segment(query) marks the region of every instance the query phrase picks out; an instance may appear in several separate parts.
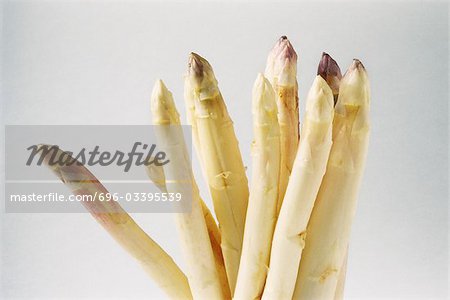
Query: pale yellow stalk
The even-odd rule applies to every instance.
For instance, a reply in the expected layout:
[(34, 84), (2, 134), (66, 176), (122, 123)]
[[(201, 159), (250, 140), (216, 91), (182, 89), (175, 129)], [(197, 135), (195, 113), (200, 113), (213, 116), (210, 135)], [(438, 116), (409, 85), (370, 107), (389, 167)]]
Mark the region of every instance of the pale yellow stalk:
[(280, 132), (277, 117), (277, 108), (274, 91), (269, 81), (260, 73), (254, 85), (252, 106), (253, 118), (253, 131), (254, 139), (252, 145), (252, 177), (249, 202), (247, 212), (242, 253), (234, 299), (238, 300), (255, 299), (260, 299), (264, 288), (268, 268), (271, 244), (277, 215), (278, 181), (280, 162)]
[[(331, 56), (324, 52), (321, 60), (318, 67), (318, 75), (320, 75), (326, 80), (328, 84), (332, 89), (335, 103), (337, 102), (339, 91), (340, 82), (342, 78), (341, 72), (339, 67), (335, 60)], [(347, 264), (348, 252), (347, 248), (347, 253), (343, 264), (339, 272), (338, 282), (337, 287), (335, 294), (334, 300), (342, 300), (344, 292), (345, 282)]]
[(189, 59), (189, 67), (185, 82), (185, 98), (190, 122), (193, 127), (194, 142), (212, 198), (221, 234), (221, 244), (230, 288), (233, 295), (237, 275), (241, 251), (248, 197), (248, 183), (232, 122), (229, 116), (223, 99), (218, 87), (217, 82), (210, 64), (203, 58), (196, 54), (192, 53)]
[(278, 120), (280, 128), (281, 150), (281, 165), (279, 179), (279, 194), (277, 206), (277, 214), (279, 213), (282, 204), (297, 151), (299, 140), (299, 117), (297, 72), (297, 54), (286, 36), (282, 36), (271, 51), (268, 57), (266, 66), (265, 75), (271, 83), (277, 96), (278, 116)]
[[(203, 214), (208, 232), (209, 237), (213, 251), (216, 264), (219, 274), (220, 281), (224, 292), (225, 299), (231, 299), (231, 296), (227, 278), (226, 273), (221, 246), (220, 247), (221, 239), (219, 229), (215, 220), (209, 209), (202, 199), (200, 199)], [(151, 181), (159, 188), (162, 193), (167, 193), (166, 183), (164, 171), (163, 167), (155, 164), (149, 164), (146, 169), (148, 175)]]
[(164, 165), (164, 175), (171, 179), (171, 184), (166, 186), (169, 193), (181, 193), (184, 201), (190, 201), (189, 212), (176, 214), (176, 218), (181, 244), (181, 248), (186, 259), (188, 267), (188, 279), (194, 299), (225, 299), (216, 264), (204, 217), (199, 194), (192, 172), (190, 163), (180, 124), (179, 116), (174, 104), (172, 95), (159, 79), (153, 88), (151, 105), (154, 125), (159, 125), (155, 130), (159, 142), (171, 161)]
[(335, 109), (335, 115), (333, 123), (333, 144), (325, 174), (308, 227), (308, 234), (306, 240), (306, 244), (301, 261), (293, 299), (334, 299), (338, 279), (338, 275), (343, 265), (349, 240), (352, 221), (355, 213), (357, 196), (365, 163), (368, 145), (369, 131), (369, 102), (370, 94), (367, 74), (361, 62), (355, 60), (342, 79), (340, 86), (338, 99)]
[[(116, 201), (101, 201), (94, 196), (110, 194), (92, 173), (91, 173), (83, 166), (75, 164), (61, 166), (57, 164), (49, 165), (50, 154), (44, 161), (47, 166), (59, 177), (64, 184), (70, 188), (75, 195), (89, 195), (93, 197), (94, 201), (82, 201), (83, 205), (103, 228), (132, 256), (137, 260), (146, 272), (167, 295), (172, 299), (193, 299), (189, 286), (187, 278), (169, 255), (138, 226), (135, 222), (123, 209)], [(58, 149), (57, 157), (68, 154)]]
[(291, 299), (293, 294), (301, 256), (307, 234), (307, 226), (326, 167), (332, 143), (332, 126), (334, 110), (333, 96), (332, 91), (324, 79), (318, 75), (315, 79), (307, 97), (305, 119), (303, 124), (300, 144), (295, 161), (283, 204), (278, 219), (273, 240), (269, 271), (262, 299)]
[(346, 278), (347, 267), (348, 255), (348, 249), (347, 249), (342, 267), (340, 268), (338, 278), (336, 290), (334, 296), (334, 300), (343, 300), (344, 298), (344, 294)]
[(201, 201), (202, 209), (206, 224), (212, 248), (214, 255), (215, 261), (219, 275), (220, 282), (222, 286), (222, 290), (224, 294), (224, 299), (231, 299), (231, 293), (226, 272), (223, 255), (221, 247), (221, 236), (216, 222), (211, 212), (204, 202), (205, 201)]

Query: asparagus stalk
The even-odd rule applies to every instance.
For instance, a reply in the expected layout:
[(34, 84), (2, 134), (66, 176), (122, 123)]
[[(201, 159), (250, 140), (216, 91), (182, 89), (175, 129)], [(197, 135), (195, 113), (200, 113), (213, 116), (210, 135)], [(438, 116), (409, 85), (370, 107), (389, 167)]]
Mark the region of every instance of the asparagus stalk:
[(233, 295), (236, 282), (242, 246), (245, 218), (248, 200), (248, 183), (232, 122), (229, 116), (223, 99), (218, 87), (217, 82), (210, 64), (203, 58), (196, 54), (192, 53), (189, 59), (189, 67), (185, 82), (185, 98), (188, 109), (189, 119), (193, 127), (194, 142), (212, 196), (215, 212), (218, 219), (222, 239), (221, 245), (231, 291)]
[[(341, 70), (336, 62), (331, 56), (324, 52), (322, 55), (322, 58), (318, 68), (318, 75), (322, 76), (326, 80), (328, 84), (331, 88), (333, 92), (334, 99), (335, 105), (338, 100), (340, 80), (342, 79)], [(347, 264), (348, 250), (343, 264), (339, 272), (338, 283), (334, 299), (337, 300), (342, 300), (344, 291)]]
[(209, 209), (203, 201), (201, 201), (201, 205), (207, 228), (210, 241), (214, 256), (215, 261), (219, 276), (220, 281), (224, 295), (224, 299), (232, 299), (225, 266), (224, 261), (223, 255), (221, 247), (221, 236), (216, 222)]
[(286, 36), (282, 36), (277, 42), (271, 51), (268, 57), (266, 66), (265, 75), (271, 83), (277, 96), (278, 116), (281, 137), (281, 164), (279, 180), (279, 194), (277, 206), (277, 214), (279, 213), (282, 204), (297, 151), (299, 139), (299, 118), (298, 95), (298, 87), (296, 75), (297, 69), (297, 54)]
[[(148, 274), (167, 295), (172, 299), (192, 299), (192, 295), (186, 277), (170, 256), (138, 226), (135, 222), (123, 209), (116, 201), (100, 201), (95, 195), (108, 194), (108, 192), (95, 176), (86, 168), (82, 165), (74, 164), (69, 165), (49, 164), (50, 152), (44, 159), (44, 162), (66, 186), (68, 186), (75, 195), (91, 195), (94, 201), (82, 201), (83, 205), (87, 210), (106, 231), (132, 256), (137, 260)], [(56, 155), (56, 159), (63, 155), (67, 158), (69, 154), (59, 150)], [(43, 145), (40, 147), (49, 147)]]
[(344, 257), (344, 261), (341, 268), (340, 267), (338, 278), (336, 290), (334, 296), (334, 300), (343, 300), (344, 298), (344, 293), (346, 277), (347, 266), (348, 256), (348, 249), (347, 247), (346, 253)]
[(185, 197), (192, 195), (191, 212), (177, 214), (176, 218), (183, 252), (188, 264), (188, 279), (195, 299), (224, 299), (224, 294), (220, 281), (204, 217), (198, 190), (192, 172), (185, 145), (180, 123), (179, 115), (174, 104), (172, 96), (160, 79), (155, 85), (152, 94), (151, 106), (154, 124), (159, 125), (156, 131), (159, 142), (163, 145), (170, 160), (169, 164), (164, 165), (164, 171), (174, 182), (166, 187), (169, 192), (180, 193)]
[(333, 144), (328, 162), (326, 174), (321, 185), (313, 212), (308, 227), (308, 236), (299, 269), (294, 295), (294, 299), (333, 299), (336, 290), (339, 273), (344, 261), (349, 239), (351, 226), (356, 207), (356, 201), (367, 153), (369, 133), (369, 85), (366, 71), (359, 60), (355, 60), (342, 79), (333, 123)]
[[(221, 240), (219, 229), (214, 218), (209, 209), (202, 199), (200, 199), (202, 209), (209, 237), (213, 251), (215, 261), (219, 274), (220, 281), (224, 292), (225, 299), (231, 299), (230, 291), (224, 263), (222, 251), (220, 246)], [(156, 185), (157, 185), (161, 192), (167, 193), (166, 181), (163, 167), (153, 164), (149, 164), (146, 169), (148, 175), (151, 181)]]
[(234, 299), (260, 299), (262, 294), (266, 278), (269, 261), (271, 244), (277, 213), (278, 185), (278, 179), (280, 164), (280, 132), (277, 117), (277, 108), (274, 91), (269, 81), (260, 73), (253, 87), (253, 99), (252, 103), (254, 140), (252, 146), (253, 167), (249, 203), (246, 220), (242, 253)]
[(263, 299), (291, 299), (294, 290), (299, 264), (307, 233), (306, 229), (323, 176), (325, 172), (328, 158), (332, 143), (332, 126), (334, 110), (332, 91), (324, 79), (318, 75), (315, 79), (307, 97), (305, 120), (303, 124), (301, 140), (283, 203), (277, 223), (272, 244), (269, 272), (264, 292)]

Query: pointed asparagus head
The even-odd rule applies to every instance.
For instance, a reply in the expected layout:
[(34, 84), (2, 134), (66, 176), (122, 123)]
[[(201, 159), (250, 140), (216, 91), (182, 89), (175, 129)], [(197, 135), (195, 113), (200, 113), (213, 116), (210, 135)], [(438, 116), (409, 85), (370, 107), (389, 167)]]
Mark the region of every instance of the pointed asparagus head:
[(331, 89), (323, 77), (317, 75), (308, 93), (306, 103), (306, 118), (318, 122), (329, 122), (333, 119), (334, 109), (334, 103), (333, 94)]
[(276, 43), (271, 51), (268, 56), (265, 72), (265, 76), (268, 78), (272, 85), (292, 86), (296, 85), (297, 61), (297, 55), (292, 45), (286, 36), (282, 36)]
[(336, 61), (327, 53), (323, 52), (321, 60), (319, 64), (317, 74), (321, 76), (328, 84), (332, 90), (334, 98), (335, 104), (338, 97), (339, 92), (339, 88), (340, 82), (342, 78), (341, 71)]
[(264, 77), (264, 75), (260, 73), (257, 78), (254, 84), (253, 88), (253, 92), (252, 109), (254, 121), (258, 124), (270, 124), (277, 123), (277, 109), (275, 93), (268, 79)]
[(154, 125), (174, 124), (179, 124), (180, 120), (178, 112), (176, 109), (172, 94), (165, 85), (162, 80), (157, 80), (154, 86), (151, 97), (151, 109), (153, 120)]
[[(108, 230), (114, 224), (123, 222), (123, 215), (124, 211), (118, 203), (114, 201), (98, 201), (98, 195), (102, 194), (104, 195), (109, 194), (105, 187), (99, 181), (83, 164), (72, 157), (70, 153), (62, 150), (58, 146), (39, 144), (38, 149), (43, 157), (43, 164), (49, 168), (72, 192), (75, 195), (88, 195), (92, 197), (90, 201), (81, 201), (81, 204)], [(64, 161), (64, 164), (54, 163), (58, 161)]]
[(370, 127), (370, 120), (369, 116), (370, 104), (370, 87), (367, 72), (363, 65), (358, 59), (354, 59), (352, 64), (344, 75), (341, 81), (338, 99), (335, 110), (336, 113), (344, 117), (352, 123), (352, 134), (365, 133)]
[(189, 55), (188, 72), (187, 70), (186, 82), (194, 94), (199, 100), (203, 100), (213, 98), (219, 93), (218, 84), (212, 68), (208, 61), (199, 55), (193, 52)]
[(354, 59), (351, 65), (346, 72), (343, 77), (340, 84), (340, 90), (338, 99), (337, 106), (368, 106), (370, 98), (370, 89), (367, 72), (360, 60)]

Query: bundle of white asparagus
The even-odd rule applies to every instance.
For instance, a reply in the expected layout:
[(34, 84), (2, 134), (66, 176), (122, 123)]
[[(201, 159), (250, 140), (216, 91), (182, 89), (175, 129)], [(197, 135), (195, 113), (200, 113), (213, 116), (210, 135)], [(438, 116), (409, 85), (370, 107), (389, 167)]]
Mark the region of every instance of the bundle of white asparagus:
[[(216, 220), (201, 198), (194, 176), (180, 124), (180, 119), (172, 95), (161, 80), (156, 81), (151, 98), (151, 113), (159, 144), (170, 159), (170, 163), (163, 166), (149, 165), (147, 171), (150, 179), (163, 192), (189, 194), (189, 212), (175, 214), (181, 248), (187, 265), (186, 276), (165, 251), (150, 238), (116, 202), (93, 202), (84, 206), (127, 251), (141, 263), (147, 272), (172, 299), (238, 299), (242, 300), (265, 299), (343, 299), (350, 232), (366, 157), (369, 133), (369, 110), (370, 94), (367, 74), (361, 62), (355, 58), (343, 77), (336, 62), (328, 54), (323, 53), (316, 76), (305, 100), (305, 115), (300, 127), (297, 74), (297, 55), (288, 39), (283, 35), (269, 54), (264, 74), (259, 74), (253, 87), (253, 99), (247, 103), (252, 108), (253, 122), (252, 167), (250, 188), (232, 122), (212, 68), (208, 61), (194, 53), (190, 53), (184, 91), (188, 122), (191, 126), (194, 145), (213, 203)], [(94, 195), (106, 191), (97, 179), (83, 166), (49, 166), (74, 193)], [(166, 185), (166, 175), (173, 180)]]

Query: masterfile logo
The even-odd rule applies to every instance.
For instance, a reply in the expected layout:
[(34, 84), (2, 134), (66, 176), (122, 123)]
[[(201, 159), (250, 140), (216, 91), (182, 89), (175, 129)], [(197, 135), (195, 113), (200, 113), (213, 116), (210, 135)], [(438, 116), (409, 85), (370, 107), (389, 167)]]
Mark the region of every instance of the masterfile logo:
[[(100, 213), (104, 212), (104, 202), (113, 202), (118, 211), (139, 212), (189, 212), (192, 193), (192, 178), (165, 178), (164, 167), (177, 161), (168, 157), (167, 152), (158, 142), (156, 131), (162, 126), (136, 125), (123, 126), (117, 125), (48, 125), (31, 126), (27, 125), (7, 125), (5, 133), (6, 148), (5, 155), (6, 162), (5, 203), (5, 212), (87, 212), (84, 207), (88, 206)], [(168, 127), (164, 130), (176, 130), (184, 135), (185, 144), (188, 155), (191, 156), (191, 130), (189, 126)], [(159, 174), (159, 178), (155, 178), (154, 174)]]

